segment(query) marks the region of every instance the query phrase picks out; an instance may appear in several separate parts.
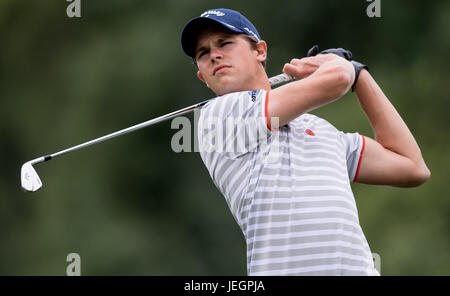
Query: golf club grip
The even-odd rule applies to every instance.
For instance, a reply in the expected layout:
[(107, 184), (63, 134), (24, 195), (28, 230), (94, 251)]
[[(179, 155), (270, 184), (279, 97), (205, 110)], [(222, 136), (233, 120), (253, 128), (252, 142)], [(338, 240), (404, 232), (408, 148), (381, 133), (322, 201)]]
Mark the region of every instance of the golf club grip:
[(271, 86), (274, 86), (282, 83), (286, 83), (295, 79), (295, 78), (287, 74), (283, 73), (269, 78), (269, 82)]

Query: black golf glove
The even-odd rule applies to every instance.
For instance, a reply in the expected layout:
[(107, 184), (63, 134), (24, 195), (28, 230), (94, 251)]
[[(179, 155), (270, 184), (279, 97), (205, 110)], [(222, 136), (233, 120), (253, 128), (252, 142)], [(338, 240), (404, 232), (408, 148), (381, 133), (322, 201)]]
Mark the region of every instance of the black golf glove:
[(352, 86), (352, 92), (354, 92), (354, 88), (356, 84), (357, 80), (362, 69), (366, 69), (368, 72), (368, 66), (353, 60), (351, 62), (354, 67), (355, 71), (355, 78), (354, 82)]
[(308, 57), (314, 56), (318, 54), (319, 49), (318, 45), (315, 45), (308, 51), (307, 56)]
[(351, 61), (352, 57), (352, 53), (349, 51), (342, 48), (333, 48), (329, 49), (319, 52), (319, 48), (318, 45), (314, 45), (308, 52), (307, 57), (308, 55), (308, 57), (317, 55), (318, 53), (321, 54), (327, 54), (332, 53), (337, 55), (341, 57), (347, 59), (345, 60)]
[(352, 86), (352, 92), (354, 91), (354, 87), (356, 83), (360, 73), (363, 68), (367, 70), (369, 70), (367, 66), (361, 63), (352, 60), (352, 53), (348, 50), (346, 50), (342, 48), (333, 48), (329, 49), (319, 52), (319, 48), (318, 45), (315, 45), (308, 51), (307, 56), (308, 57), (314, 56), (318, 54), (327, 54), (332, 53), (337, 55), (351, 62), (354, 67), (355, 71), (355, 78), (354, 82)]

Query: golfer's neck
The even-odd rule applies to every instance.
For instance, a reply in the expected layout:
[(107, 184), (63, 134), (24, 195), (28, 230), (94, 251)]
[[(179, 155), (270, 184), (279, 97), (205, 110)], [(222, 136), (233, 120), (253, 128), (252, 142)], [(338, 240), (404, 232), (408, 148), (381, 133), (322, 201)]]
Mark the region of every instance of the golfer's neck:
[(247, 90), (258, 90), (263, 89), (267, 91), (270, 91), (271, 89), (270, 83), (266, 72), (264, 70), (257, 72), (257, 75), (253, 76), (254, 78), (249, 85), (249, 89)]

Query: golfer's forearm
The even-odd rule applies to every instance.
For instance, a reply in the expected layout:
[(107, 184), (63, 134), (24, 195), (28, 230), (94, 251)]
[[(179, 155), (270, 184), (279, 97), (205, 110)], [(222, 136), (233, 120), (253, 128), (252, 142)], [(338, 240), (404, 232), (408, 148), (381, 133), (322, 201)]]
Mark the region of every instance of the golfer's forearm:
[(399, 114), (375, 81), (371, 76), (368, 71), (362, 70), (355, 86), (355, 90), (360, 103), (370, 122), (374, 131), (376, 141), (382, 145), (383, 147), (408, 158), (415, 162), (418, 166), (426, 168), (420, 149), (415, 140), (412, 134)]
[(322, 106), (338, 99), (348, 91), (354, 79), (354, 71), (352, 65), (347, 62), (343, 63), (339, 61), (324, 64), (320, 67), (311, 75), (305, 78), (288, 84), (271, 91), (268, 107), (268, 114), (270, 118), (277, 117), (281, 126), (296, 118), (304, 113), (309, 112)]

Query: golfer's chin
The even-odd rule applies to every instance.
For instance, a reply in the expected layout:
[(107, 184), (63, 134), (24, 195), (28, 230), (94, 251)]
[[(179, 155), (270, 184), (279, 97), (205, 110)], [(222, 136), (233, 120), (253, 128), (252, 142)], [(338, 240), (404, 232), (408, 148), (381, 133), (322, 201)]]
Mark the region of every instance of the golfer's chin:
[(238, 80), (230, 76), (226, 77), (222, 77), (214, 86), (210, 85), (210, 87), (217, 96), (221, 96), (227, 94), (235, 92), (245, 91), (247, 89), (246, 88), (245, 84)]

